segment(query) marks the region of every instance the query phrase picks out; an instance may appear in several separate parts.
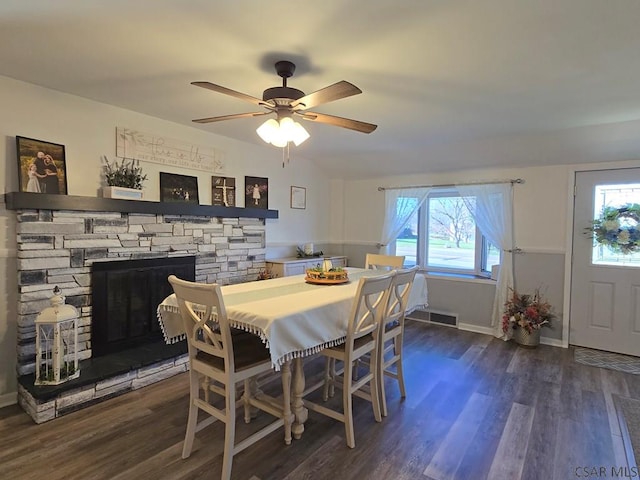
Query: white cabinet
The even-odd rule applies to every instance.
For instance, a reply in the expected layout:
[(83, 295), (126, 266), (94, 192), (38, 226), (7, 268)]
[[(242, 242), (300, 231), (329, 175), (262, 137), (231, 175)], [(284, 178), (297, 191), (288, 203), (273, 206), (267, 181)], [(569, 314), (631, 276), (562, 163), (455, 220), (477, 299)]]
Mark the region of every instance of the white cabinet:
[(303, 274), (305, 273), (306, 269), (316, 267), (319, 263), (321, 266), (324, 259), (330, 259), (334, 267), (347, 267), (347, 256), (330, 256), (328, 257), (298, 258), (294, 257), (288, 258), (266, 260), (266, 268), (275, 276), (280, 277)]

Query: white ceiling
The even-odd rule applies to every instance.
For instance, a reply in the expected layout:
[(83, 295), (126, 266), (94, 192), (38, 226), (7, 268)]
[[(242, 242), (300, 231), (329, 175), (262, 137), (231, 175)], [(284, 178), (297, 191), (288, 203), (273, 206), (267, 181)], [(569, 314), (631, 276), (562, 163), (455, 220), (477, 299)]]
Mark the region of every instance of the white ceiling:
[(191, 119), (252, 111), (256, 108), (240, 100), (190, 85), (191, 81), (208, 81), (261, 98), (263, 89), (281, 84), (272, 63), (286, 58), (299, 66), (289, 85), (309, 93), (344, 79), (363, 89), (363, 94), (316, 107), (315, 111), (379, 124), (378, 130), (369, 135), (321, 124), (303, 122), (312, 138), (292, 152), (315, 162), (335, 177), (359, 178), (486, 167), (594, 162), (640, 159), (640, 0), (297, 0), (1, 0), (0, 5), (0, 74), (248, 142), (261, 143), (254, 130), (265, 117), (199, 125)]

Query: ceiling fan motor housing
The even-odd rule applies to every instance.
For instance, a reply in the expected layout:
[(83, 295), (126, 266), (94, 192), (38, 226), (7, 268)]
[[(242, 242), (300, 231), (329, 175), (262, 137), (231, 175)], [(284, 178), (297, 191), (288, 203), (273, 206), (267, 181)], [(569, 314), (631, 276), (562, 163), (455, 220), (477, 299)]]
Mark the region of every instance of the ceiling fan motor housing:
[(300, 90), (290, 87), (279, 86), (281, 87), (274, 87), (264, 90), (263, 95), (263, 101), (274, 100), (277, 105), (288, 105), (292, 101), (302, 98), (305, 94)]

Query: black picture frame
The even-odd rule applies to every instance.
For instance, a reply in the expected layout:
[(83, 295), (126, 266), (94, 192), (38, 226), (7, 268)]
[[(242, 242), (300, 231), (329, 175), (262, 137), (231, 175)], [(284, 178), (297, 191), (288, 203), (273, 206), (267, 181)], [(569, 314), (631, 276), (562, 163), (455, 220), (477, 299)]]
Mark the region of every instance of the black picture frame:
[(65, 146), (60, 144), (16, 135), (16, 148), (18, 167), (19, 192), (25, 192), (55, 194), (68, 194), (66, 165)]
[(268, 178), (262, 177), (245, 176), (245, 208), (268, 209)]
[(198, 178), (194, 176), (190, 176), (160, 172), (160, 200), (163, 202), (169, 202), (190, 203), (199, 204), (198, 187)]
[(219, 206), (232, 207), (236, 206), (236, 186), (235, 177), (230, 177), (212, 176), (212, 206)]

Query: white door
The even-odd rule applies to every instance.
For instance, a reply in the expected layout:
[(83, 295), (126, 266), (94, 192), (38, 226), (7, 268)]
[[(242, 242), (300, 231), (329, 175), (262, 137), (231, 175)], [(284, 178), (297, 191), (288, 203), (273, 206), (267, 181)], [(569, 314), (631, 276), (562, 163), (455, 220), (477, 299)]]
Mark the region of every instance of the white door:
[[(569, 342), (574, 345), (614, 352), (640, 356), (640, 253), (622, 254), (612, 252), (607, 246), (597, 245), (585, 232), (593, 220), (599, 218), (603, 207), (619, 207), (629, 203), (640, 203), (640, 168), (598, 171), (578, 172), (576, 176), (573, 235), (573, 256), (571, 290), (570, 331)], [(630, 226), (636, 222), (622, 218), (622, 222)]]

